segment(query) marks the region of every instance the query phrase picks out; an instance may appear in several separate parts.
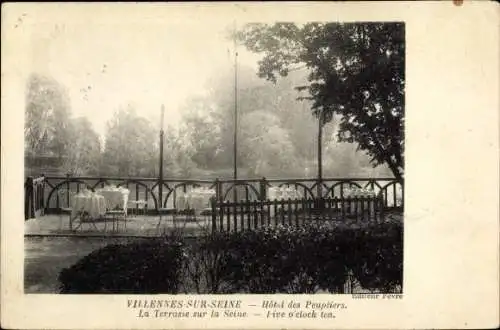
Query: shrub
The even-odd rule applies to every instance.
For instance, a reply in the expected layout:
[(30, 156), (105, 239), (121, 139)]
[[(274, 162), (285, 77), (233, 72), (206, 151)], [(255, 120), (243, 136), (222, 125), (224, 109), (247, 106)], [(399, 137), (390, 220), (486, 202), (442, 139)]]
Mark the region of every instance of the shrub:
[(122, 245), (109, 245), (90, 254), (83, 258), (74, 265), (61, 271), (59, 277), (61, 293), (177, 293), (179, 289), (183, 259), (182, 243), (176, 242), (171, 242), (161, 239), (153, 239)]
[(235, 288), (227, 280), (228, 276), (233, 272), (232, 267), (234, 266), (231, 262), (230, 256), (232, 252), (230, 245), (230, 240), (231, 234), (224, 232), (215, 232), (217, 233), (206, 232), (203, 236), (199, 237), (196, 241), (186, 245), (185, 283), (185, 287), (200, 294), (203, 293), (227, 293), (234, 292)]
[(229, 237), (230, 241), (229, 248), (231, 252), (227, 261), (229, 271), (226, 280), (232, 283), (236, 290), (251, 293), (312, 293), (320, 289), (334, 291), (345, 282), (347, 272), (344, 265), (345, 264), (338, 241), (333, 233), (325, 227), (310, 225), (301, 227), (287, 226), (268, 227), (261, 229), (233, 234)]
[(238, 291), (253, 293), (267, 293), (286, 292), (294, 278), (294, 270), (298, 265), (294, 257), (291, 252), (293, 248), (292, 243), (292, 233), (286, 230), (290, 228), (278, 227), (276, 228), (268, 228), (252, 231), (246, 231), (239, 233), (235, 233), (229, 237), (230, 242), (228, 247), (231, 251), (226, 261), (231, 272), (228, 272), (226, 280), (230, 282)]
[(190, 243), (186, 239), (182, 244), (180, 237), (173, 235), (167, 240), (152, 239), (125, 245), (111, 245), (90, 254), (71, 267), (62, 271), (60, 277), (61, 293), (177, 293), (182, 289), (187, 293), (313, 293), (319, 290), (340, 294), (350, 272), (365, 289), (391, 291), (402, 285), (403, 235), (401, 223), (385, 223), (369, 227), (310, 225), (266, 227), (239, 232), (208, 232)]
[(319, 290), (335, 293), (341, 293), (350, 270), (364, 288), (373, 289), (391, 290), (402, 283), (402, 232), (400, 224), (382, 224), (369, 229), (332, 227), (312, 224), (300, 227), (286, 226), (270, 227), (228, 235), (229, 243), (227, 247), (230, 251), (226, 260), (226, 278), (238, 292), (257, 293), (313, 293)]
[(353, 275), (365, 289), (374, 290), (381, 290), (385, 292), (394, 291), (397, 287), (402, 287), (403, 281), (403, 227), (399, 224), (392, 223), (376, 226), (369, 231), (365, 230), (356, 232), (353, 240), (353, 244), (348, 257), (348, 267), (353, 270)]

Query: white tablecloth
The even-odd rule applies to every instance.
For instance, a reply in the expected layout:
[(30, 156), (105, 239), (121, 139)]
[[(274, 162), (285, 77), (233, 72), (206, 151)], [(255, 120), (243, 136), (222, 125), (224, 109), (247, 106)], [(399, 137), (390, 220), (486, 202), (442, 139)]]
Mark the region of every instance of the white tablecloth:
[(81, 212), (87, 212), (91, 218), (98, 218), (106, 214), (106, 204), (105, 199), (103, 196), (93, 193), (80, 193), (82, 194), (75, 195), (72, 200), (72, 212), (71, 217), (74, 218)]
[[(272, 201), (275, 200), (301, 199), (302, 195), (298, 190), (293, 187), (269, 187), (267, 193), (267, 198)], [(275, 213), (275, 208), (271, 205), (269, 210), (271, 218), (272, 217), (274, 217)], [(285, 204), (283, 209), (287, 209), (286, 204)]]
[[(365, 200), (356, 202), (352, 201), (344, 204), (344, 209), (350, 208), (352, 214), (356, 209), (358, 212), (363, 211), (370, 211), (373, 215), (375, 211), (375, 206), (374, 199), (376, 196), (376, 192), (373, 190), (365, 188), (366, 189), (360, 188), (349, 188), (344, 190), (343, 195), (344, 198), (350, 198), (352, 199), (357, 198), (361, 198)], [(366, 202), (369, 197), (370, 202)]]
[(346, 197), (350, 197), (354, 198), (355, 197), (359, 198), (364, 197), (364, 198), (369, 197), (375, 197), (377, 193), (373, 190), (365, 188), (359, 188), (353, 187), (355, 188), (348, 188), (344, 189), (343, 196)]
[(292, 187), (270, 187), (269, 189), (268, 187), (267, 198), (270, 200), (277, 200), (286, 199), (284, 200), (293, 199), (300, 199), (302, 198), (302, 194), (296, 189)]
[(128, 202), (129, 190), (125, 188), (119, 187), (111, 187), (109, 186), (96, 190), (96, 194), (97, 193), (103, 196), (106, 202), (106, 206), (107, 210), (113, 210), (117, 208), (122, 209), (126, 215), (127, 211), (127, 206)]
[(175, 206), (177, 210), (181, 210), (192, 209), (198, 214), (206, 208), (211, 207), (210, 203), (210, 199), (216, 195), (215, 190), (211, 189), (194, 189), (186, 193), (178, 193), (176, 196), (176, 204)]

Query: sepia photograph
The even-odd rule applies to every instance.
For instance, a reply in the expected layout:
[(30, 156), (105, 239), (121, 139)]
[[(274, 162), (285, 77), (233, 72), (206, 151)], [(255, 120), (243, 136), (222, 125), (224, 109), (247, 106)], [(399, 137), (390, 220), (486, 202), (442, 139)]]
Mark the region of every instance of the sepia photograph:
[[(135, 34), (119, 25), (44, 24), (31, 40), (37, 63), (25, 84), (25, 261), (24, 280), (26, 293), (163, 294), (192, 293), (402, 293), (404, 206), (405, 25), (401, 22), (306, 22), (242, 23), (221, 20), (219, 25), (209, 27), (197, 24), (153, 25), (145, 21), (134, 27)], [(141, 41), (156, 38), (155, 43)]]
[(346, 2), (108, 3), (11, 3), (2, 5), (2, 114), (0, 327), (31, 329), (275, 329), (383, 329), (495, 328), (498, 323), (499, 261), (498, 236), (499, 152), (499, 34), (495, 27), (500, 17), (494, 3), (472, 0), (428, 2)]

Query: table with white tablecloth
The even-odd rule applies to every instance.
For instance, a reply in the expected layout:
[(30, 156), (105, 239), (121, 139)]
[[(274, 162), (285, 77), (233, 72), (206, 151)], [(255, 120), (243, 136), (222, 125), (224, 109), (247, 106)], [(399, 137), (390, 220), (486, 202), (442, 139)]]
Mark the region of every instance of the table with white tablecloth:
[(87, 191), (78, 194), (73, 197), (72, 202), (72, 210), (70, 220), (70, 229), (72, 229), (72, 224), (74, 219), (84, 214), (90, 218), (90, 220), (94, 220), (99, 218), (105, 215), (106, 211), (106, 203), (105, 198), (101, 195)]
[(106, 207), (108, 211), (118, 209), (123, 210), (124, 213), (127, 214), (127, 209), (129, 193), (128, 189), (120, 187), (107, 186), (96, 190), (96, 194), (97, 193), (103, 196), (106, 202)]
[(215, 197), (216, 193), (214, 189), (197, 188), (185, 193), (177, 193), (175, 200), (175, 208), (178, 210), (194, 210), (195, 214), (199, 215), (204, 209), (211, 207), (210, 202), (211, 198)]

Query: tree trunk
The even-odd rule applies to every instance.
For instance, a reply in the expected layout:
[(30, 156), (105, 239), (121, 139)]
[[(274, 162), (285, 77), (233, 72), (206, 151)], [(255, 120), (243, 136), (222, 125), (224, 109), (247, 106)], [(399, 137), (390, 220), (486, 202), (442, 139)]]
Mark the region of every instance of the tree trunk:
[(390, 155), (386, 155), (388, 156), (385, 156), (386, 160), (386, 162), (388, 165), (395, 178), (398, 180), (402, 180), (403, 178), (401, 172), (397, 166), (390, 159)]

